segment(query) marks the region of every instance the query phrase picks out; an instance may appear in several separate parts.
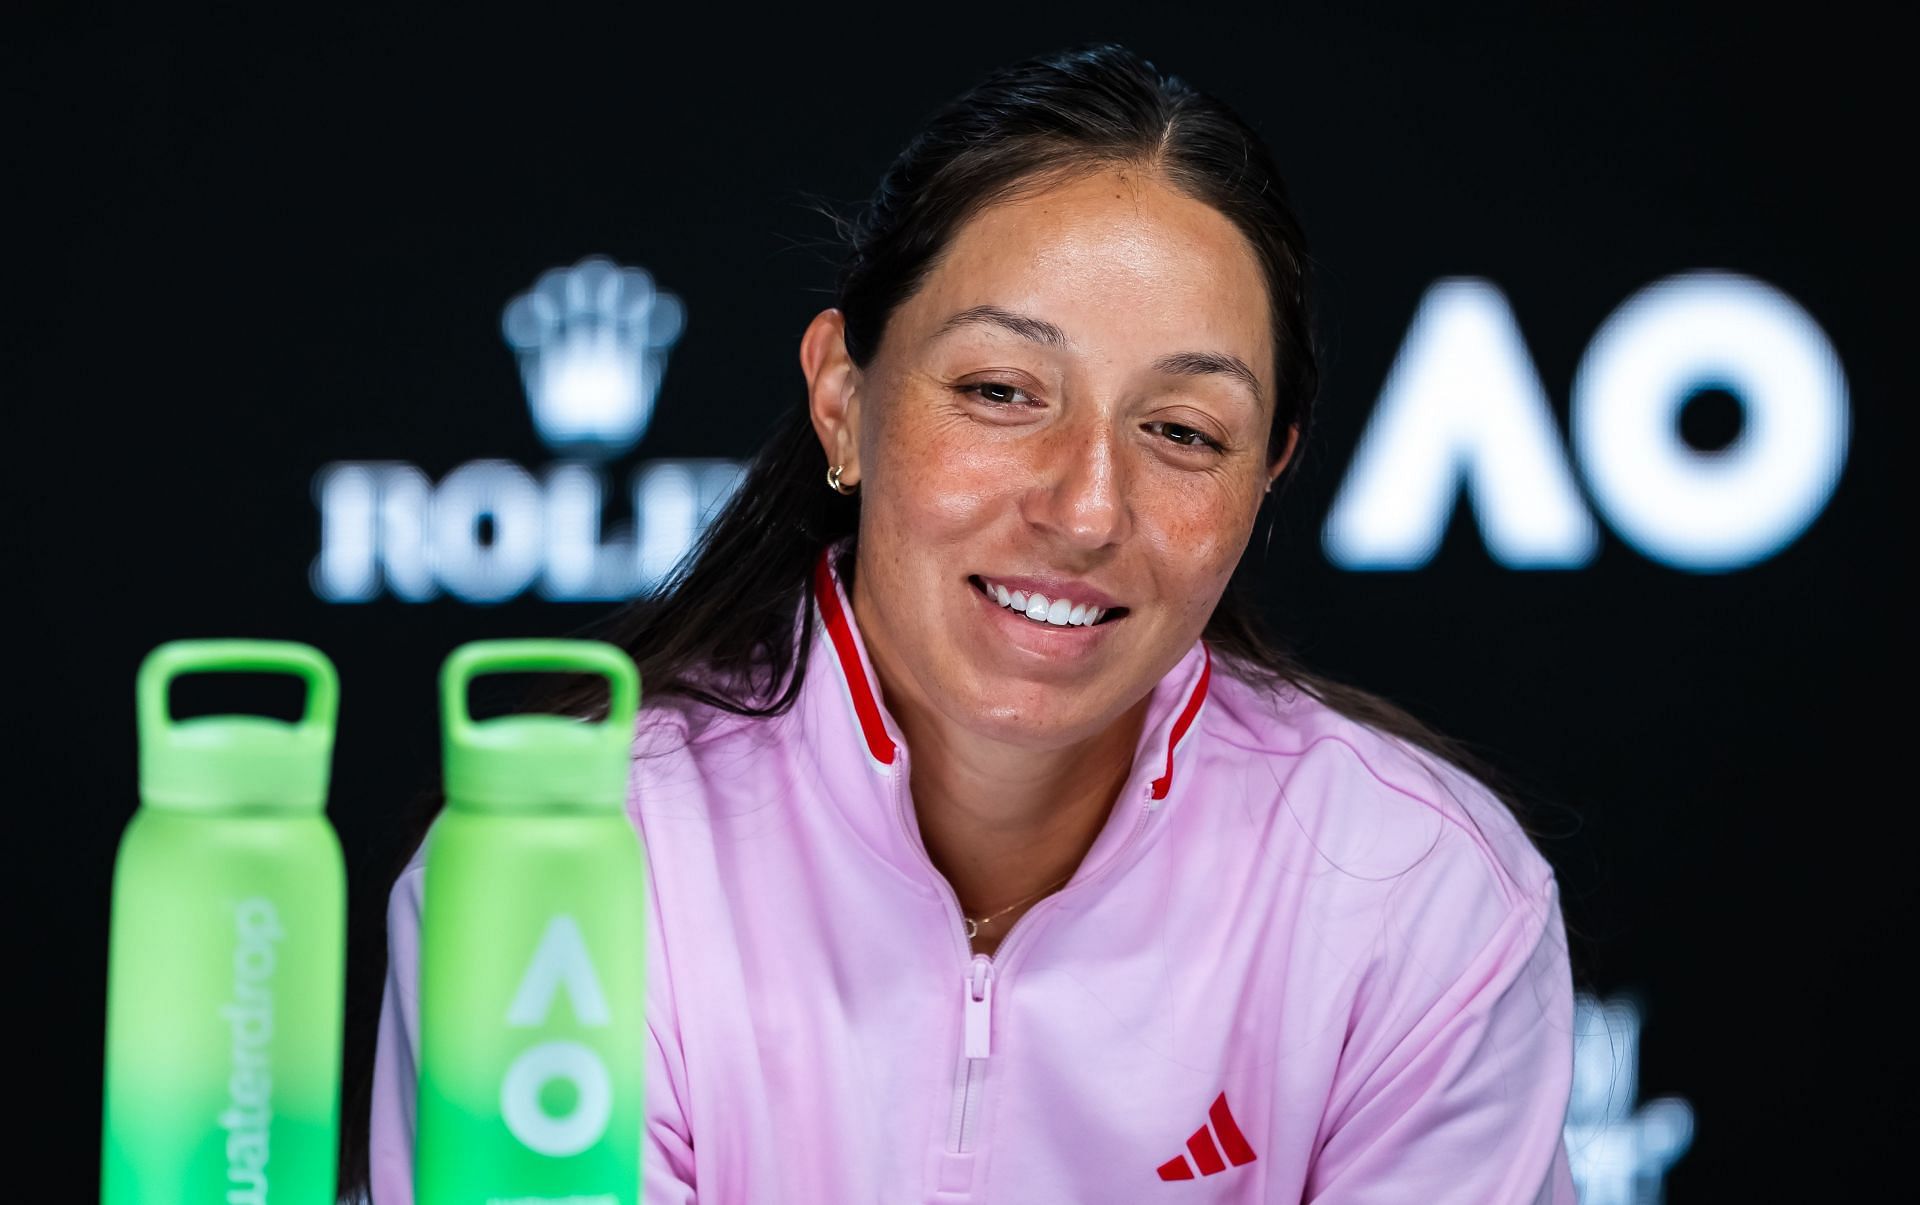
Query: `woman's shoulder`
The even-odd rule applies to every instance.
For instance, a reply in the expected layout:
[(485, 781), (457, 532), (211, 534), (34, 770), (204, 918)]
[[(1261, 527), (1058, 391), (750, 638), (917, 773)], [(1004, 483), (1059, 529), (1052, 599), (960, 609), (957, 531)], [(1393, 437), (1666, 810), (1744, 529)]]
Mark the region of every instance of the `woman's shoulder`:
[(770, 796), (759, 787), (771, 776), (777, 776), (778, 752), (786, 742), (792, 712), (769, 715), (743, 714), (696, 695), (677, 691), (660, 693), (647, 700), (636, 718), (632, 752), (629, 811), (638, 815), (713, 820), (716, 810), (727, 811), (727, 799), (765, 800)]
[(1277, 840), (1292, 834), (1322, 868), (1343, 872), (1361, 882), (1394, 883), (1401, 894), (1422, 883), (1427, 893), (1476, 897), (1495, 910), (1534, 905), (1554, 888), (1554, 872), (1506, 801), (1486, 783), (1451, 762), (1374, 723), (1350, 716), (1294, 685), (1270, 686), (1229, 669), (1210, 692), (1205, 722), (1215, 751), (1244, 782), (1254, 821), (1285, 819), (1285, 826), (1272, 829)]
[(636, 758), (658, 758), (676, 755), (696, 756), (713, 746), (745, 734), (754, 725), (764, 726), (768, 720), (777, 718), (741, 714), (689, 693), (676, 691), (656, 695), (645, 700), (636, 718), (633, 750)]

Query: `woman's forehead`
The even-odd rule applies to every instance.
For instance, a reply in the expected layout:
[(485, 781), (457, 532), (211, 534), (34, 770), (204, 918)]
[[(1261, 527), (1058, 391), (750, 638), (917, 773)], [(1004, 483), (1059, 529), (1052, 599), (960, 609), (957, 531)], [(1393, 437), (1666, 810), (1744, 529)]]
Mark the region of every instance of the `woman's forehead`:
[[(957, 316), (985, 308), (1031, 317), (1061, 333), (1074, 346), (1110, 355), (1122, 347), (1157, 356), (1172, 346), (1235, 356), (1265, 375), (1271, 340), (1265, 279), (1257, 255), (1243, 234), (1219, 211), (1132, 169), (1110, 170), (1019, 195), (983, 209), (960, 228), (936, 266), (906, 307), (915, 338), (925, 342), (952, 330)], [(968, 323), (973, 331), (992, 334), (994, 324)]]

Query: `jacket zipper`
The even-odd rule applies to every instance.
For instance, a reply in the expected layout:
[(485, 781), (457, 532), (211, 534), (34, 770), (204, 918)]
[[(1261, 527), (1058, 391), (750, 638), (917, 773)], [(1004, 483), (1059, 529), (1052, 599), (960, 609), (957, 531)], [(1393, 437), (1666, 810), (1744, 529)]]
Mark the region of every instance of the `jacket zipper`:
[(978, 954), (971, 959), (964, 1001), (964, 1019), (966, 1069), (959, 1085), (959, 1097), (954, 1110), (950, 1147), (959, 1154), (969, 1151), (981, 1092), (978, 1084), (984, 1077), (986, 1059), (990, 1052), (990, 1029), (993, 964), (990, 955)]
[[(992, 955), (971, 954), (963, 977), (964, 1071), (957, 1075), (948, 1134), (948, 1148), (955, 1153), (967, 1153), (971, 1146), (987, 1058), (991, 1048), (991, 1009), (995, 964)], [(923, 860), (951, 902), (952, 929), (962, 950), (968, 947), (962, 910), (955, 892), (924, 850), (923, 843), (915, 842), (907, 816), (904, 784), (908, 777), (904, 746), (899, 746), (892, 774), (897, 818), (910, 843), (919, 848)], [(1147, 803), (1139, 808), (1136, 823), (1118, 850), (1107, 860), (1108, 867), (1118, 862), (1144, 829), (1152, 812), (1150, 783), (1146, 786)], [(1031, 915), (1048, 901), (1081, 884), (1071, 884), (1020, 915), (998, 949), (1004, 954), (1012, 945)], [(1086, 882), (1095, 882), (1108, 872), (1104, 869)]]

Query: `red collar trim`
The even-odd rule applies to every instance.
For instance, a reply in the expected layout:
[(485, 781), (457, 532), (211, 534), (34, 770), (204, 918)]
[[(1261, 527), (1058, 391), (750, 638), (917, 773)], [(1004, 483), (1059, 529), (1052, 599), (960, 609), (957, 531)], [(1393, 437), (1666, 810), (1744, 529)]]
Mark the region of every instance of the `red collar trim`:
[[(815, 591), (829, 636), (839, 661), (852, 702), (871, 756), (882, 765), (893, 765), (896, 747), (887, 732), (873, 689), (862, 663), (850, 620), (841, 602), (838, 586), (829, 564), (830, 549), (823, 549), (815, 566)], [(1208, 694), (1211, 669), (1211, 650), (1202, 641), (1203, 665), (1196, 685), (1171, 730), (1168, 742), (1165, 773), (1151, 783), (1151, 799), (1164, 800), (1172, 785), (1175, 750), (1191, 726)]]
[(1192, 724), (1207, 696), (1210, 681), (1211, 657), (1209, 647), (1202, 640), (1203, 665), (1197, 684), (1172, 728), (1169, 738), (1165, 773), (1151, 784), (1151, 799), (1164, 800), (1171, 786), (1174, 766), (1174, 751)]
[(844, 679), (871, 756), (882, 765), (893, 765), (896, 747), (887, 732), (869, 680), (861, 661), (850, 621), (841, 603), (838, 587), (829, 565), (830, 549), (823, 549), (817, 561), (815, 573), (815, 591), (830, 639), (841, 664)]

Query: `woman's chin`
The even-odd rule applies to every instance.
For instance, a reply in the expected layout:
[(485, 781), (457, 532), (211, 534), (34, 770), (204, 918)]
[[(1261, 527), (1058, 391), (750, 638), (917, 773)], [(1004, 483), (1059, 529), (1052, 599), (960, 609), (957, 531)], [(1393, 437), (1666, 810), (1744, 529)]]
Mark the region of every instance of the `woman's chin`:
[(1087, 696), (1083, 691), (1029, 684), (1024, 689), (962, 692), (975, 701), (971, 707), (949, 711), (949, 717), (974, 736), (1000, 744), (1036, 752), (1054, 751), (1073, 747), (1108, 731), (1116, 717), (1111, 713), (1089, 714), (1083, 709)]

